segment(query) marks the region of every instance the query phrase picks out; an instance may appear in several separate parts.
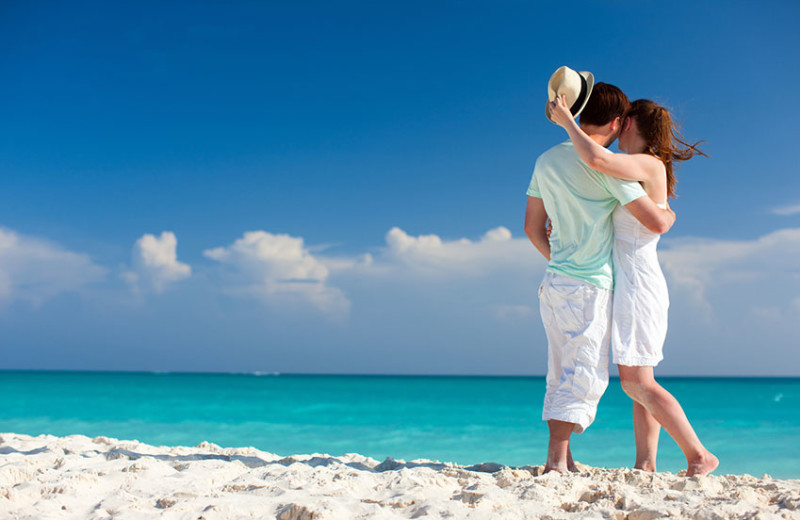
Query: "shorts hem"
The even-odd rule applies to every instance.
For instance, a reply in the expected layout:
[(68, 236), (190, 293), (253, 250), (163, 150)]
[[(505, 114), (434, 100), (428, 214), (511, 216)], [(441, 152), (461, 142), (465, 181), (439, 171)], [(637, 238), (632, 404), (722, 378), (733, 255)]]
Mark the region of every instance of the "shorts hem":
[(546, 421), (551, 420), (556, 420), (575, 424), (573, 431), (575, 433), (581, 433), (593, 423), (594, 419), (586, 412), (567, 411), (559, 412), (549, 412), (543, 411), (542, 420)]
[(655, 367), (663, 360), (663, 356), (661, 357), (644, 357), (622, 358), (614, 358), (614, 364), (619, 365), (636, 367), (637, 366), (646, 366)]

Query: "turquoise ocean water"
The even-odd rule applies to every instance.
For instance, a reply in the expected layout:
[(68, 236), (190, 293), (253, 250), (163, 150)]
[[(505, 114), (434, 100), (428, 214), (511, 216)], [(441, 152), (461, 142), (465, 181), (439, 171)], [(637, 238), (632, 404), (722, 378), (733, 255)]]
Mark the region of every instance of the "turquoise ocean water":
[[(542, 464), (546, 452), (547, 430), (540, 417), (544, 386), (543, 377), (443, 377), (108, 373), (57, 372), (0, 372), (0, 432), (64, 435), (77, 434), (132, 439), (156, 445), (195, 445), (206, 440), (226, 447), (250, 446), (281, 455), (318, 452), (334, 455), (356, 452), (381, 460), (388, 456), (407, 459), (423, 458), (467, 464), (493, 462), (511, 465)], [(721, 459), (720, 473), (769, 474), (777, 478), (800, 478), (800, 379), (714, 378), (663, 378), (659, 381), (679, 399), (703, 442)], [(578, 461), (600, 467), (632, 466), (634, 453), (630, 401), (620, 389), (618, 380), (612, 380), (593, 426), (573, 440), (573, 451)], [(662, 431), (658, 470), (675, 472), (684, 468), (683, 456), (672, 440)]]

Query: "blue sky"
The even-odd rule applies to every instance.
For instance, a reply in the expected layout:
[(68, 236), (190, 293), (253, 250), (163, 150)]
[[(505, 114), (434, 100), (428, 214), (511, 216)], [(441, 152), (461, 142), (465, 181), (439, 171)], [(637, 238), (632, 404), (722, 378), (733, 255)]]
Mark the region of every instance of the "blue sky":
[(535, 295), (544, 265), (521, 233), (526, 189), (536, 156), (566, 136), (542, 116), (548, 75), (563, 63), (624, 88), (631, 98), (650, 97), (673, 108), (688, 139), (704, 139), (711, 159), (697, 158), (679, 169), (678, 222), (661, 243), (662, 258), (672, 293), (671, 324), (662, 374), (799, 374), (797, 321), (800, 317), (800, 204), (794, 99), (797, 91), (800, 8), (794, 2), (671, 2), (575, 2), (569, 6), (510, 2), (319, 2), (6, 3), (0, 9), (0, 170), (0, 332), (3, 338), (0, 368), (281, 371), (315, 372), (543, 374), (544, 348)]

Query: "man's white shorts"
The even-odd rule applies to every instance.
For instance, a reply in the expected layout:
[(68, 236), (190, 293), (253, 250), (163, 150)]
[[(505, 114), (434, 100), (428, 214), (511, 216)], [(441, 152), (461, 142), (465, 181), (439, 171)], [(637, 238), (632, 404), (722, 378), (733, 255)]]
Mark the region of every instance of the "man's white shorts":
[(592, 423), (595, 417), (598, 403), (608, 384), (608, 355), (611, 325), (611, 292), (575, 278), (547, 272), (539, 289), (540, 311), (548, 342), (548, 362), (547, 385), (542, 418), (546, 420), (553, 419), (576, 424), (574, 431), (579, 434)]

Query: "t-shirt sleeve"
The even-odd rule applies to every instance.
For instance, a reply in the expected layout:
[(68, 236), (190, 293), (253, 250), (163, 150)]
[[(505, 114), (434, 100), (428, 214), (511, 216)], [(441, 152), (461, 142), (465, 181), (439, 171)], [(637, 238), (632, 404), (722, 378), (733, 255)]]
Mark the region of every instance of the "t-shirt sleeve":
[(647, 194), (638, 182), (619, 179), (605, 175), (602, 175), (605, 181), (607, 188), (613, 197), (617, 199), (623, 206)]
[[(542, 198), (541, 192), (540, 192), (538, 180), (536, 174), (536, 167), (535, 167), (527, 192), (528, 197), (529, 196), (538, 198)], [(538, 166), (538, 160), (537, 163)]]

